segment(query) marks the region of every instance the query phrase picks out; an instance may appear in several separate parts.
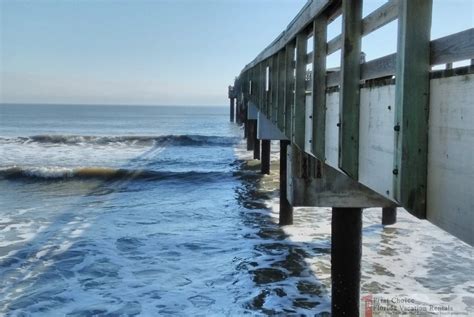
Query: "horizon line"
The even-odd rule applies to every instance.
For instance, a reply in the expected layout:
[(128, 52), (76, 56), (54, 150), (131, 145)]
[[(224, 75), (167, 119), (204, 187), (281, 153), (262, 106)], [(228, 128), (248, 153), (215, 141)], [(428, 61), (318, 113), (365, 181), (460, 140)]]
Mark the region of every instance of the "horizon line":
[(84, 103), (36, 103), (14, 102), (0, 102), (0, 105), (25, 105), (46, 106), (50, 105), (53, 106), (57, 105), (70, 106), (124, 106), (145, 107), (225, 107), (228, 105), (222, 104), (223, 105), (199, 104), (118, 104)]

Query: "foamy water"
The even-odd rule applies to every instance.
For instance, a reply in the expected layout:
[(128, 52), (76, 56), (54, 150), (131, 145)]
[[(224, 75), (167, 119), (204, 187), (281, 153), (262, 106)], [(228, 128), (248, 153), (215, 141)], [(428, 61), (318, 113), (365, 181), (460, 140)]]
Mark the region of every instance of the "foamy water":
[[(276, 172), (262, 178), (240, 139), (243, 131), (228, 122), (227, 109), (191, 108), (74, 107), (1, 106), (0, 134), (0, 314), (15, 316), (100, 316), (121, 315), (164, 316), (305, 315), (330, 315), (330, 210), (326, 208), (295, 208), (295, 225), (280, 228), (277, 224)], [(474, 312), (472, 274), (474, 266), (472, 248), (424, 221), (419, 221), (400, 210), (397, 225), (384, 228), (380, 225), (380, 209), (364, 210), (362, 293), (367, 294), (391, 294), (411, 296), (422, 302), (447, 303), (464, 312)], [(272, 146), (272, 160), (278, 160), (277, 142)]]

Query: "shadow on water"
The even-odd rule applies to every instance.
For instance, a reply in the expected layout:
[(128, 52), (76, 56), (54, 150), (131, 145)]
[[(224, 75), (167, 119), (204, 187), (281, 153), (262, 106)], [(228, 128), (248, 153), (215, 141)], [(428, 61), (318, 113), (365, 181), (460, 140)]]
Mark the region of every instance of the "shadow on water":
[(296, 314), (300, 313), (321, 316), (329, 316), (330, 291), (312, 271), (307, 259), (320, 255), (330, 255), (330, 240), (318, 243), (297, 242), (292, 241), (271, 215), (271, 210), (266, 203), (276, 194), (277, 190), (270, 192), (263, 189), (263, 175), (259, 174), (260, 165), (250, 165), (244, 160), (240, 165), (236, 175), (241, 181), (240, 186), (235, 189), (235, 196), (241, 208), (242, 223), (247, 227), (254, 229), (254, 232), (246, 234), (244, 238), (253, 242), (254, 258), (241, 262), (237, 269), (247, 271), (255, 286), (255, 290), (246, 306), (249, 310), (258, 311), (267, 315)]
[[(51, 220), (47, 227), (36, 233), (33, 239), (0, 248), (1, 253), (10, 255), (0, 259), (0, 314), (20, 316), (26, 316), (33, 313), (49, 315), (55, 309), (68, 302), (74, 301), (75, 293), (82, 293), (79, 289), (66, 290), (61, 281), (75, 276), (75, 266), (83, 266), (78, 272), (82, 275), (77, 286), (84, 291), (94, 288), (103, 290), (107, 298), (104, 307), (111, 305), (117, 308), (112, 311), (104, 308), (84, 307), (65, 314), (69, 316), (135, 316), (141, 313), (140, 303), (133, 301), (125, 301), (113, 295), (113, 290), (108, 291), (104, 289), (103, 282), (118, 281), (120, 265), (112, 261), (106, 256), (111, 250), (101, 250), (96, 247), (99, 242), (87, 237), (87, 232), (94, 230), (94, 217), (89, 217), (78, 212), (78, 206), (87, 206), (96, 209), (107, 209), (106, 204), (110, 202), (111, 198), (106, 196), (124, 191), (129, 191), (126, 186), (138, 175), (133, 173), (111, 179), (106, 179), (89, 189), (73, 202), (74, 206), (61, 212)], [(129, 161), (123, 168), (134, 167), (139, 160), (157, 155), (166, 148), (168, 144), (162, 144), (153, 147)], [(120, 252), (125, 248), (138, 248), (133, 241), (123, 238), (109, 243), (112, 248), (116, 247)], [(40, 181), (42, 186), (52, 185), (61, 188), (73, 184), (74, 180), (45, 180)], [(92, 255), (94, 259), (89, 263), (84, 263), (85, 257)], [(37, 179), (29, 184), (23, 180), (19, 180), (24, 184), (29, 185), (38, 183)], [(58, 286), (51, 289), (51, 286), (57, 284)]]
[[(120, 267), (128, 263), (115, 263), (109, 255), (114, 248), (123, 253), (140, 248), (141, 240), (131, 237), (123, 237), (115, 241), (95, 241), (86, 234), (101, 227), (94, 224), (95, 218), (77, 213), (78, 205), (86, 205), (106, 211), (111, 200), (109, 195), (134, 189), (126, 186), (135, 176), (131, 174), (126, 177), (101, 182), (81, 196), (74, 206), (57, 214), (44, 230), (38, 231), (32, 240), (13, 244), (7, 249), (0, 250), (4, 254), (10, 254), (0, 260), (1, 281), (0, 286), (0, 312), (7, 314), (25, 311), (46, 314), (74, 300), (77, 293), (84, 297), (90, 289), (100, 290), (104, 300), (104, 305), (77, 308), (67, 313), (67, 316), (113, 316), (124, 315), (131, 316), (143, 313), (140, 301), (117, 297), (113, 290), (105, 289), (120, 282)], [(252, 245), (251, 256), (241, 259), (234, 264), (239, 277), (246, 276), (251, 284), (236, 280), (234, 284), (239, 287), (235, 301), (250, 313), (261, 313), (269, 315), (307, 313), (328, 316), (329, 291), (311, 270), (310, 266), (306, 260), (318, 254), (327, 256), (330, 251), (329, 241), (322, 243), (303, 243), (290, 241), (288, 235), (275, 223), (265, 202), (270, 198), (270, 193), (260, 190), (262, 178), (255, 168), (238, 160), (234, 165), (234, 177), (240, 181), (235, 190), (235, 198), (238, 203), (241, 221), (246, 233), (241, 238)], [(133, 159), (131, 165), (143, 158), (157, 155), (165, 146), (153, 148)], [(157, 261), (144, 254), (135, 254), (129, 261)], [(179, 314), (180, 307), (168, 307), (164, 306), (160, 314)], [(159, 291), (152, 291), (146, 296), (157, 301), (164, 295)], [(78, 273), (77, 284), (68, 285), (62, 282)], [(185, 278), (175, 277), (177, 287), (182, 287), (189, 283)], [(207, 297), (189, 299), (197, 308)], [(150, 271), (139, 274), (157, 274)], [(87, 262), (85, 257), (92, 257)]]

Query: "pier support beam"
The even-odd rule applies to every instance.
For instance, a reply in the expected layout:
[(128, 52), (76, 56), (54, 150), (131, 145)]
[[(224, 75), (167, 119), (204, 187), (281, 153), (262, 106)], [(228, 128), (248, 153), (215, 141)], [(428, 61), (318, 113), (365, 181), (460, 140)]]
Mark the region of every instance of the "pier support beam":
[(256, 132), (256, 126), (255, 121), (257, 120), (247, 120), (246, 122), (246, 126), (247, 146), (247, 150), (250, 151), (254, 150), (255, 144), (255, 140), (254, 136)]
[(244, 120), (244, 138), (247, 139), (248, 137), (248, 120)]
[(293, 206), (289, 203), (287, 195), (287, 175), (287, 147), (290, 146), (290, 141), (286, 140), (280, 140), (280, 176), (279, 174), (280, 181), (280, 200), (279, 221), (279, 225), (289, 225), (293, 224)]
[(234, 122), (234, 114), (235, 102), (235, 98), (230, 98), (230, 122)]
[(261, 173), (264, 174), (270, 174), (270, 156), (271, 144), (271, 140), (261, 140)]
[(257, 120), (252, 120), (253, 122), (252, 132), (253, 146), (254, 156), (253, 154), (254, 159), (256, 159), (260, 160), (261, 155), (260, 154), (260, 141), (257, 137)]
[(382, 209), (382, 225), (391, 225), (396, 223), (397, 213), (396, 207), (387, 207)]
[(359, 316), (360, 293), (362, 234), (362, 208), (332, 208), (331, 258), (332, 294), (332, 316)]
[(241, 118), (240, 110), (244, 101), (239, 102), (241, 103), (237, 102), (235, 109), (235, 122), (239, 124), (240, 125), (242, 123)]

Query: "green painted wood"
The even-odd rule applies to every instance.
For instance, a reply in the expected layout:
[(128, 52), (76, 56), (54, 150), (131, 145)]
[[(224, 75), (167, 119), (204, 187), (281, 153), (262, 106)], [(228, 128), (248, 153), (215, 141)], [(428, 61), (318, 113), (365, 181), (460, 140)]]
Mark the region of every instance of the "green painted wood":
[(254, 66), (260, 62), (275, 54), (280, 50), (290, 43), (294, 41), (295, 36), (306, 29), (308, 25), (312, 23), (312, 20), (329, 6), (334, 4), (335, 0), (309, 0), (306, 4), (280, 35), (269, 45), (251, 62), (245, 66), (244, 70)]
[(347, 175), (356, 180), (358, 179), (359, 136), (359, 117), (360, 91), (359, 87), (360, 75), (361, 30), (362, 12), (362, 0), (342, 0), (342, 7), (343, 14), (342, 23), (342, 34), (343, 44), (341, 55), (341, 77), (340, 102), (340, 118), (339, 149), (339, 168), (344, 171)]
[(271, 108), (271, 116), (270, 120), (274, 123), (276, 124), (277, 122), (278, 110), (277, 106), (278, 100), (278, 56), (277, 54), (272, 57), (272, 66), (270, 70), (271, 78), (270, 86), (271, 92), (271, 102), (270, 100)]
[(306, 98), (305, 93), (306, 64), (307, 42), (307, 34), (301, 33), (296, 36), (296, 74), (295, 85), (294, 106), (292, 109), (292, 137), (291, 139), (295, 145), (299, 147), (299, 149), (304, 150), (305, 140), (305, 102)]
[(285, 113), (284, 111), (285, 119), (285, 124), (284, 131), (286, 136), (291, 140), (292, 122), (291, 116), (294, 100), (294, 84), (295, 80), (293, 63), (295, 58), (295, 42), (293, 41), (286, 46), (286, 79), (285, 102)]
[(285, 103), (286, 83), (286, 60), (285, 49), (279, 51), (278, 56), (278, 91), (277, 106), (278, 110), (277, 119), (277, 125), (280, 130), (284, 131), (284, 118)]
[(313, 110), (312, 148), (313, 153), (320, 161), (325, 161), (325, 146), (326, 100), (326, 53), (327, 31), (327, 17), (320, 15), (314, 20), (313, 27), (313, 35), (314, 39), (313, 44), (313, 57), (312, 88)]
[(399, 6), (398, 51), (396, 67), (396, 89), (395, 132), (394, 185), (394, 196), (403, 207), (419, 218), (426, 218), (427, 146), (428, 140), (427, 136), (428, 126), (429, 101), (430, 41), (432, 0), (423, 0), (417, 1), (401, 0)]
[[(361, 23), (361, 33), (363, 37), (393, 21), (397, 18), (398, 10), (398, 0), (390, 0), (379, 7), (364, 18)], [(342, 34), (337, 36), (330, 40), (327, 44), (327, 54), (329, 55), (335, 52), (341, 48), (342, 44)]]
[(264, 105), (265, 99), (265, 77), (264, 62), (261, 62), (259, 65), (259, 98), (258, 107), (264, 114), (265, 112), (265, 103)]

